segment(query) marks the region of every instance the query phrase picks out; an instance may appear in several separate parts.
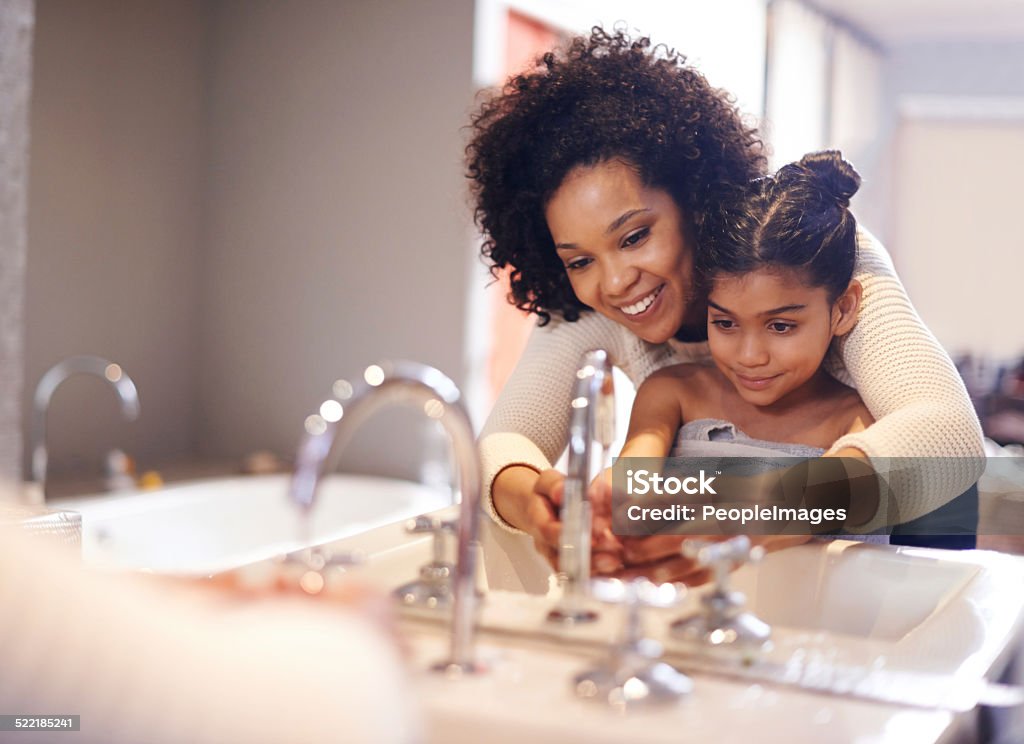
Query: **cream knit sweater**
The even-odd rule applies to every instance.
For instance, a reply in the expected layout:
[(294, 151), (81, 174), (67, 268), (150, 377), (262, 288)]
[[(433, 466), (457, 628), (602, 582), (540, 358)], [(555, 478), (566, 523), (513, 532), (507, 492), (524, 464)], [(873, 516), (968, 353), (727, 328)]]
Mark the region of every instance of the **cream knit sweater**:
[[(885, 249), (864, 229), (858, 231), (858, 257), (854, 276), (863, 284), (863, 300), (857, 324), (851, 333), (834, 343), (825, 365), (837, 379), (856, 388), (877, 422), (863, 432), (842, 437), (832, 448), (856, 447), (865, 453), (880, 471), (888, 468), (885, 457), (924, 458), (887, 475), (903, 522), (924, 515), (965, 491), (979, 477), (983, 463), (982, 431), (962, 381), (949, 357), (915, 312)], [(499, 398), (481, 434), (480, 445), (486, 489), (485, 508), (495, 522), (508, 531), (520, 532), (502, 520), (494, 508), (489, 489), (499, 471), (511, 465), (524, 465), (539, 471), (550, 467), (566, 446), (570, 413), (570, 395), (576, 367), (583, 352), (603, 347), (636, 387), (658, 368), (707, 358), (707, 344), (671, 341), (657, 346), (641, 340), (623, 326), (592, 311), (573, 324), (554, 317), (547, 326), (535, 328), (521, 361)], [(871, 531), (886, 522), (883, 510), (860, 530)]]

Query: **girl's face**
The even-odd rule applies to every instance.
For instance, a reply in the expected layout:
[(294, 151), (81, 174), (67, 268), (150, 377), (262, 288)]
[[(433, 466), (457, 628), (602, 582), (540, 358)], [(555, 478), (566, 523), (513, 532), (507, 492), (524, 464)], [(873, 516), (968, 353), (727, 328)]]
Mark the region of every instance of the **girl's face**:
[(619, 159), (587, 167), (578, 167), (569, 173), (546, 207), (546, 219), (559, 257), (563, 262), (573, 290), (580, 301), (601, 314), (625, 326), (642, 339), (652, 343), (662, 343), (673, 337), (680, 328), (691, 296), (692, 254), (689, 227), (671, 196), (665, 191), (646, 187), (632, 167)]
[(722, 275), (714, 279), (708, 302), (708, 330), (710, 351), (717, 367), (729, 380), (744, 400), (756, 406), (772, 405), (813, 378), (819, 369), (833, 337), (847, 333), (855, 323), (861, 292), (860, 284), (854, 280), (834, 303), (830, 303), (826, 288), (808, 286), (799, 272), (791, 270), (760, 269), (743, 275)]

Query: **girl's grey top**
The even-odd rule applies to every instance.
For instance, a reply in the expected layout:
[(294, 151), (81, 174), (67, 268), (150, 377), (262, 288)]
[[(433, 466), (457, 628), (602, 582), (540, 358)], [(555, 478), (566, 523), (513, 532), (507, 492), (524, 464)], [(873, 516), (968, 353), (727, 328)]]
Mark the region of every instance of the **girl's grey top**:
[(745, 457), (774, 457), (785, 456), (809, 458), (818, 457), (824, 454), (825, 450), (807, 445), (769, 441), (751, 438), (730, 422), (718, 419), (698, 419), (684, 424), (679, 430), (670, 456), (702, 457), (706, 456)]
[[(733, 423), (718, 419), (698, 419), (684, 424), (679, 430), (670, 453), (670, 457), (734, 458), (738, 457), (747, 458), (740, 473), (733, 467), (730, 471), (739, 474), (749, 470), (751, 474), (785, 465), (778, 458), (785, 457), (812, 458), (822, 456), (826, 450), (806, 445), (762, 440), (750, 437), (736, 427)], [(878, 544), (889, 544), (889, 535), (857, 535), (820, 536), (826, 539), (846, 539)]]

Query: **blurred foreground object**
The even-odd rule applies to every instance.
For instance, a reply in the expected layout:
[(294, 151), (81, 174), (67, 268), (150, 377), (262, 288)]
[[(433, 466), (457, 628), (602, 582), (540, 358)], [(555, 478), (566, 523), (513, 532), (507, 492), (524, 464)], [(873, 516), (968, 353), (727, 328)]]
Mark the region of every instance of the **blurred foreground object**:
[(0, 616), (0, 653), (6, 661), (0, 680), (0, 710), (9, 711), (61, 712), (82, 717), (76, 741), (119, 743), (331, 741), (406, 742), (417, 739), (406, 679), (395, 647), (371, 617), (346, 611), (346, 604), (288, 594), (249, 600), (235, 592), (203, 591), (153, 577), (97, 574), (81, 569), (75, 557), (25, 538), (18, 530), (4, 529), (0, 535), (0, 603), (15, 610)]

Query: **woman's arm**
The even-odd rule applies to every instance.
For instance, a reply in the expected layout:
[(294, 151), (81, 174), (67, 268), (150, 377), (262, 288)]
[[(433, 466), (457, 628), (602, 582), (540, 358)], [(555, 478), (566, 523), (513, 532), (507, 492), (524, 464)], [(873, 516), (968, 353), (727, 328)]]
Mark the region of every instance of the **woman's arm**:
[(498, 399), (481, 433), (479, 444), (485, 493), (485, 509), (497, 525), (515, 533), (530, 532), (536, 540), (538, 528), (553, 533), (558, 524), (553, 513), (537, 500), (549, 497), (558, 480), (553, 472), (539, 483), (542, 493), (536, 492), (539, 474), (548, 470), (566, 446), (571, 409), (571, 393), (580, 359), (585, 352), (598, 348), (607, 350), (614, 364), (622, 364), (623, 342), (629, 332), (597, 313), (586, 313), (576, 322), (570, 323), (554, 318), (547, 326), (535, 328), (520, 361)]
[[(838, 379), (853, 385), (877, 421), (862, 432), (846, 434), (836, 442), (830, 452), (855, 449), (865, 454), (887, 482), (898, 500), (898, 523), (912, 520), (938, 508), (967, 489), (979, 476), (984, 464), (981, 428), (962, 381), (949, 356), (918, 317), (882, 245), (862, 228), (858, 233), (858, 257), (854, 276), (863, 284), (863, 297), (857, 326), (837, 343), (843, 367), (830, 369)], [(890, 518), (884, 505), (862, 529), (866, 532), (886, 524)], [(901, 458), (900, 468), (890, 469), (888, 458)]]

